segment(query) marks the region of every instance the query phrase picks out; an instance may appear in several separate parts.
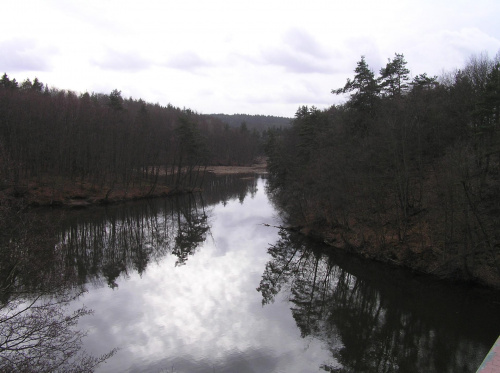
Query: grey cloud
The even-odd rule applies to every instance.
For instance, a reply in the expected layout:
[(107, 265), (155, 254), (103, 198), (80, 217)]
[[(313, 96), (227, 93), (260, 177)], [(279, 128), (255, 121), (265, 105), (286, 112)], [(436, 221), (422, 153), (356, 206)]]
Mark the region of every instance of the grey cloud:
[(291, 29), (285, 34), (284, 39), (285, 43), (290, 46), (295, 50), (302, 53), (312, 56), (320, 58), (329, 58), (329, 53), (317, 43), (315, 39), (305, 31), (298, 29)]
[(312, 105), (316, 106), (321, 105), (332, 105), (333, 101), (331, 97), (329, 96), (326, 98), (321, 95), (315, 95), (309, 92), (299, 91), (301, 92), (292, 92), (287, 94), (283, 97), (282, 101), (288, 104), (293, 104), (298, 106), (303, 105)]
[(94, 65), (107, 70), (135, 71), (138, 71), (146, 69), (152, 65), (151, 61), (149, 61), (136, 54), (132, 52), (124, 52), (112, 50), (110, 48), (102, 58), (98, 59), (92, 59), (91, 62)]
[(355, 61), (349, 68), (352, 73), (356, 67), (356, 63), (360, 60), (362, 55), (365, 56), (367, 62), (370, 68), (377, 74), (381, 67), (387, 63), (387, 59), (394, 57), (393, 53), (404, 53), (404, 51), (395, 51), (390, 55), (386, 56), (382, 56), (375, 40), (369, 37), (358, 37), (354, 38), (351, 38), (346, 41), (346, 48), (350, 56), (347, 60), (351, 61)]
[(5, 72), (38, 71), (49, 71), (51, 66), (49, 62), (49, 57), (57, 51), (54, 48), (40, 47), (36, 41), (32, 39), (15, 39), (11, 40), (0, 42), (0, 68)]
[(274, 49), (263, 49), (262, 56), (264, 63), (283, 67), (288, 71), (296, 73), (335, 73), (336, 69), (332, 62), (333, 57), (339, 57), (338, 53), (334, 53), (324, 48), (309, 34), (305, 31), (298, 29), (291, 29), (283, 37), (283, 45)]
[(244, 101), (250, 104), (258, 105), (267, 104), (271, 102), (275, 102), (275, 97), (280, 96), (280, 102), (297, 106), (306, 105), (331, 105), (333, 102), (331, 95), (328, 90), (326, 95), (319, 88), (305, 84), (303, 82), (299, 82), (293, 86), (290, 85), (282, 87), (274, 92), (269, 92), (249, 93), (244, 96)]
[(249, 93), (244, 96), (244, 100), (246, 103), (253, 104), (266, 104), (270, 102), (273, 102), (273, 95), (266, 92), (260, 92), (258, 93)]
[(129, 29), (125, 23), (120, 17), (112, 18), (106, 12), (107, 7), (105, 2), (93, 4), (83, 2), (79, 3), (62, 0), (57, 0), (52, 2), (52, 11), (62, 17), (70, 17), (76, 22), (80, 22), (88, 30), (94, 29), (99, 32), (112, 33), (117, 35), (126, 33)]
[(189, 51), (177, 55), (173, 57), (165, 64), (169, 67), (178, 69), (183, 70), (191, 71), (200, 68), (204, 67), (208, 67), (212, 65), (211, 63), (203, 59), (197, 54), (193, 52)]
[(262, 53), (262, 55), (265, 64), (277, 65), (283, 67), (288, 71), (298, 73), (331, 73), (335, 72), (334, 66), (330, 65), (330, 61), (327, 60), (317, 59), (308, 55), (301, 54), (296, 52), (283, 49), (277, 49), (273, 50), (267, 50)]
[(442, 40), (444, 45), (447, 45), (456, 50), (466, 57), (475, 53), (479, 50), (498, 50), (500, 47), (500, 40), (497, 38), (487, 34), (476, 28), (465, 28), (458, 31), (451, 32), (446, 30), (440, 37)]

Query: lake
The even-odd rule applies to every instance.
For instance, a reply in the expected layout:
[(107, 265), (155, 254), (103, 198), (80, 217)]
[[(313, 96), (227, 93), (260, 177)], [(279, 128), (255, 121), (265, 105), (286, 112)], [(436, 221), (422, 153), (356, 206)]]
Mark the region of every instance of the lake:
[(217, 176), (208, 182), (204, 193), (79, 210), (49, 213), (64, 216), (57, 235), (58, 245), (64, 252), (64, 262), (76, 268), (76, 281), (87, 291), (69, 305), (69, 310), (75, 310), (84, 305), (94, 312), (79, 319), (78, 329), (87, 331), (82, 348), (96, 357), (117, 347), (117, 352), (98, 368), (97, 372), (240, 372), (474, 372), (500, 333), (500, 299), (497, 294), (484, 290), (443, 283), (427, 277), (347, 255), (279, 228), (282, 219), (266, 195), (266, 179), (261, 177)]

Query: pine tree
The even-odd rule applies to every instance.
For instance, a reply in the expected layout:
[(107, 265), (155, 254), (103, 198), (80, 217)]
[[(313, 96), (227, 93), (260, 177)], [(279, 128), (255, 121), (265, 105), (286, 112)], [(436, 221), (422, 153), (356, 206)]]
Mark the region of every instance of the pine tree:
[(4, 73), (4, 74), (0, 80), (0, 87), (7, 88), (18, 88), (18, 84), (16, 80), (17, 79), (12, 79), (11, 81), (6, 73)]
[(332, 91), (333, 94), (343, 94), (353, 92), (349, 104), (355, 108), (364, 111), (371, 111), (373, 108), (379, 92), (379, 88), (375, 79), (373, 71), (371, 71), (365, 60), (365, 56), (361, 56), (361, 60), (357, 64), (355, 71), (356, 74), (353, 80), (348, 79), (344, 87)]
[(119, 111), (123, 109), (123, 99), (121, 95), (121, 91), (115, 89), (110, 93), (109, 98), (109, 106), (115, 110)]
[(407, 83), (410, 71), (406, 67), (407, 62), (405, 60), (403, 54), (396, 53), (392, 61), (389, 60), (385, 68), (381, 68), (380, 73), (381, 76), (378, 80), (382, 95), (394, 98), (399, 97), (409, 90), (409, 86)]

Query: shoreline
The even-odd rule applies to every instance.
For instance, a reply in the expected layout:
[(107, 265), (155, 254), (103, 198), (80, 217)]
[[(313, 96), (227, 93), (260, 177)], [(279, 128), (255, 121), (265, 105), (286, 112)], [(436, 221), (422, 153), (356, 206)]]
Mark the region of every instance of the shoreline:
[[(459, 270), (455, 258), (438, 259), (441, 253), (434, 249), (418, 250), (409, 243), (405, 245), (388, 245), (380, 247), (368, 241), (361, 242), (354, 237), (358, 235), (354, 231), (346, 236), (343, 232), (308, 225), (281, 227), (293, 231), (328, 246), (333, 250), (340, 250), (370, 261), (385, 263), (398, 268), (402, 268), (415, 273), (436, 278), (444, 281), (482, 287), (494, 291), (500, 291), (500, 278), (489, 276), (467, 275)], [(20, 203), (29, 208), (45, 207), (75, 209), (84, 209), (95, 206), (102, 206), (146, 199), (161, 198), (193, 193), (202, 192), (201, 188), (192, 188), (174, 189), (164, 185), (158, 185), (154, 186), (145, 184), (141, 187), (126, 187), (120, 184), (115, 184), (112, 189), (108, 186), (98, 188), (87, 183), (75, 183), (63, 182), (58, 185), (54, 183), (52, 185), (32, 183), (24, 188), (6, 188), (0, 191), (0, 205), (16, 204)], [(258, 163), (250, 166), (215, 166), (207, 167), (206, 172), (217, 176), (228, 175), (250, 175), (267, 174), (266, 163)]]
[[(23, 186), (10, 186), (0, 190), (0, 204), (21, 203), (29, 207), (55, 207), (81, 209), (94, 206), (114, 204), (143, 199), (168, 197), (176, 195), (200, 192), (203, 189), (196, 187), (191, 188), (187, 187), (177, 189), (160, 183), (155, 185), (147, 183), (140, 186), (127, 186), (122, 184), (106, 185), (99, 187), (86, 182), (72, 182), (65, 180), (42, 182), (31, 182)], [(267, 173), (265, 161), (248, 166), (213, 166), (207, 167), (206, 172), (217, 176), (228, 175), (263, 174)]]
[[(325, 244), (333, 250), (339, 250), (367, 260), (386, 264), (394, 267), (403, 269), (419, 275), (428, 276), (447, 282), (482, 288), (491, 291), (500, 292), (500, 278), (493, 276), (466, 275), (462, 270), (461, 272), (456, 264), (457, 258), (450, 257), (445, 260), (438, 259), (436, 251), (431, 248), (421, 253), (410, 245), (402, 246), (396, 246), (378, 247), (368, 242), (364, 242), (358, 246), (353, 245), (340, 234), (330, 231), (321, 230), (311, 226), (294, 226), (285, 229), (292, 230), (313, 240)], [(395, 252), (400, 253), (399, 257), (395, 256)]]

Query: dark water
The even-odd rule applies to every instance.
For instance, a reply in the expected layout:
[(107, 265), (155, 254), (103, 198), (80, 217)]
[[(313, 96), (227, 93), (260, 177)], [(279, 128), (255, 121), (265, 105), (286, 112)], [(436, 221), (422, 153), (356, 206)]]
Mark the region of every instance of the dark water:
[(83, 317), (77, 326), (88, 331), (82, 347), (95, 356), (118, 347), (118, 352), (99, 368), (99, 372), (358, 372), (474, 372), (500, 333), (500, 299), (487, 292), (444, 284), (419, 276), (329, 251), (323, 247), (273, 227), (280, 224), (278, 215), (265, 194), (265, 179), (222, 177), (212, 181), (203, 195), (193, 195), (66, 213), (59, 234), (59, 244), (65, 255), (65, 262), (77, 267), (77, 279), (88, 291), (70, 305), (75, 310), (83, 304), (94, 311), (93, 315)]

